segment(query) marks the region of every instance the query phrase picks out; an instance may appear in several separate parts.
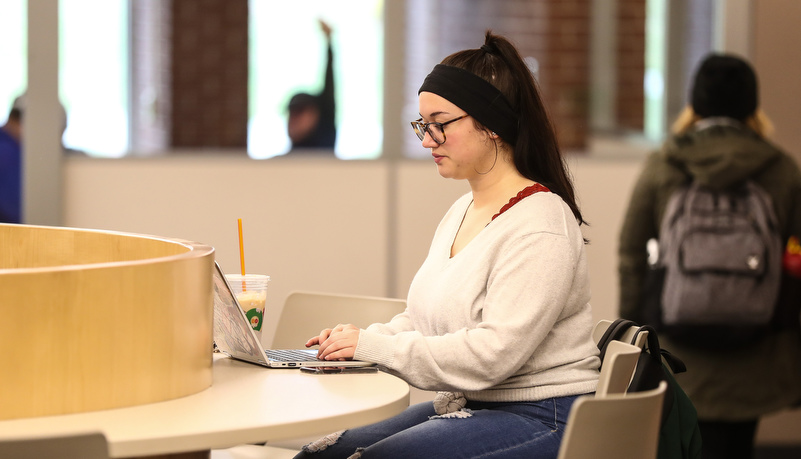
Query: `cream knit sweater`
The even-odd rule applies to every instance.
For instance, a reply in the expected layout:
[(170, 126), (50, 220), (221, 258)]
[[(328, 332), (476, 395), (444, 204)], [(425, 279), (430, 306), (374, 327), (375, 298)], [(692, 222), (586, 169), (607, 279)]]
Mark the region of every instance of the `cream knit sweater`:
[(472, 198), (469, 193), (457, 200), (442, 220), (435, 234), (429, 253), (410, 286), (406, 311), (385, 324), (374, 324), (361, 332), (354, 358), (377, 363), (414, 386), (427, 390), (464, 392), (467, 399), (483, 401), (528, 401), (593, 392), (598, 381), (599, 352), (591, 337), (593, 324), (589, 302), (590, 289), (582, 234), (570, 209), (556, 194), (541, 191), (523, 199), (495, 219), (459, 253), (451, 259), (450, 248)]

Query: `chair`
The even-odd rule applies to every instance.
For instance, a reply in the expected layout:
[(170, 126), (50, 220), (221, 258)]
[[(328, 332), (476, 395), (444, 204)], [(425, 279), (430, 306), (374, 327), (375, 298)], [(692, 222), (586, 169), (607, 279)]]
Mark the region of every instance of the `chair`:
[[(606, 331), (613, 322), (614, 321), (603, 319), (598, 322), (595, 326), (592, 333), (592, 337), (595, 342), (598, 343)], [(639, 327), (630, 327), (620, 339), (622, 341), (630, 343), (639, 329)], [(637, 336), (637, 340), (633, 344), (643, 349), (647, 341), (648, 331), (643, 331)]]
[[(310, 337), (317, 335), (321, 330), (340, 324), (353, 324), (363, 329), (371, 324), (388, 322), (396, 315), (404, 311), (406, 307), (405, 300), (389, 298), (300, 291), (290, 293), (285, 301), (270, 348), (277, 349), (291, 349), (302, 348)], [(241, 445), (226, 449), (212, 450), (210, 459), (281, 459), (294, 457), (305, 443), (319, 439), (320, 435), (308, 438), (302, 438), (265, 445)]]
[(365, 328), (371, 324), (387, 322), (406, 309), (405, 300), (390, 298), (297, 291), (290, 294), (285, 301), (283, 309), (277, 322), (277, 327), (270, 347), (277, 349), (289, 349), (302, 348), (310, 337), (317, 335), (321, 330), (340, 324), (351, 323), (361, 328)]
[(596, 391), (596, 397), (602, 397), (611, 394), (621, 394), (626, 392), (637, 364), (639, 357), (642, 353), (642, 349), (634, 345), (615, 340), (609, 343), (602, 365), (598, 385)]
[(97, 432), (51, 437), (28, 437), (9, 440), (0, 440), (0, 458), (26, 459), (56, 458), (65, 459), (109, 459), (108, 444), (104, 434)]
[(668, 382), (662, 381), (656, 389), (641, 392), (600, 396), (585, 395), (580, 397), (574, 402), (567, 420), (566, 428), (557, 459), (589, 459), (606, 458), (655, 459), (657, 455), (663, 400)]

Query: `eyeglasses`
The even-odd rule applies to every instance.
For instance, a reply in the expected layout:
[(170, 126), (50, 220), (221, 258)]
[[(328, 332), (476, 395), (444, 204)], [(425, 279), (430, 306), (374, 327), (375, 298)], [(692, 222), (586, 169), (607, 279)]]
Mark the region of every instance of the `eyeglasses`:
[(445, 144), (446, 138), (444, 131), (444, 126), (469, 116), (467, 113), (454, 119), (441, 123), (435, 122), (423, 123), (421, 118), (415, 121), (411, 122), (414, 132), (421, 141), (424, 140), (426, 132), (430, 135), (431, 139), (439, 145)]

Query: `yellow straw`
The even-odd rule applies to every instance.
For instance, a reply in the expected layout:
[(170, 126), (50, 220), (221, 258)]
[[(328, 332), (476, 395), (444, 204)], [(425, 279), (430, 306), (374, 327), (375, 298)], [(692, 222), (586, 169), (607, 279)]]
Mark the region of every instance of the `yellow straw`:
[(246, 290), (244, 277), (245, 275), (245, 266), (244, 249), (243, 242), (242, 221), (241, 217), (238, 221), (239, 246), (240, 252), (240, 257), (241, 273), (243, 277), (242, 284), (242, 290), (244, 291)]

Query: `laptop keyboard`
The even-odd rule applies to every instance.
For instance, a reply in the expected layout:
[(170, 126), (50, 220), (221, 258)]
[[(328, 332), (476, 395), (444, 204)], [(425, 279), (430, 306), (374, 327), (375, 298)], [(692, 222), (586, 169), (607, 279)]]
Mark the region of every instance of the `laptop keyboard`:
[(316, 350), (313, 350), (313, 353), (302, 351), (304, 350), (265, 350), (267, 357), (272, 360), (285, 362), (300, 361), (305, 361), (316, 360), (316, 355), (315, 357)]

